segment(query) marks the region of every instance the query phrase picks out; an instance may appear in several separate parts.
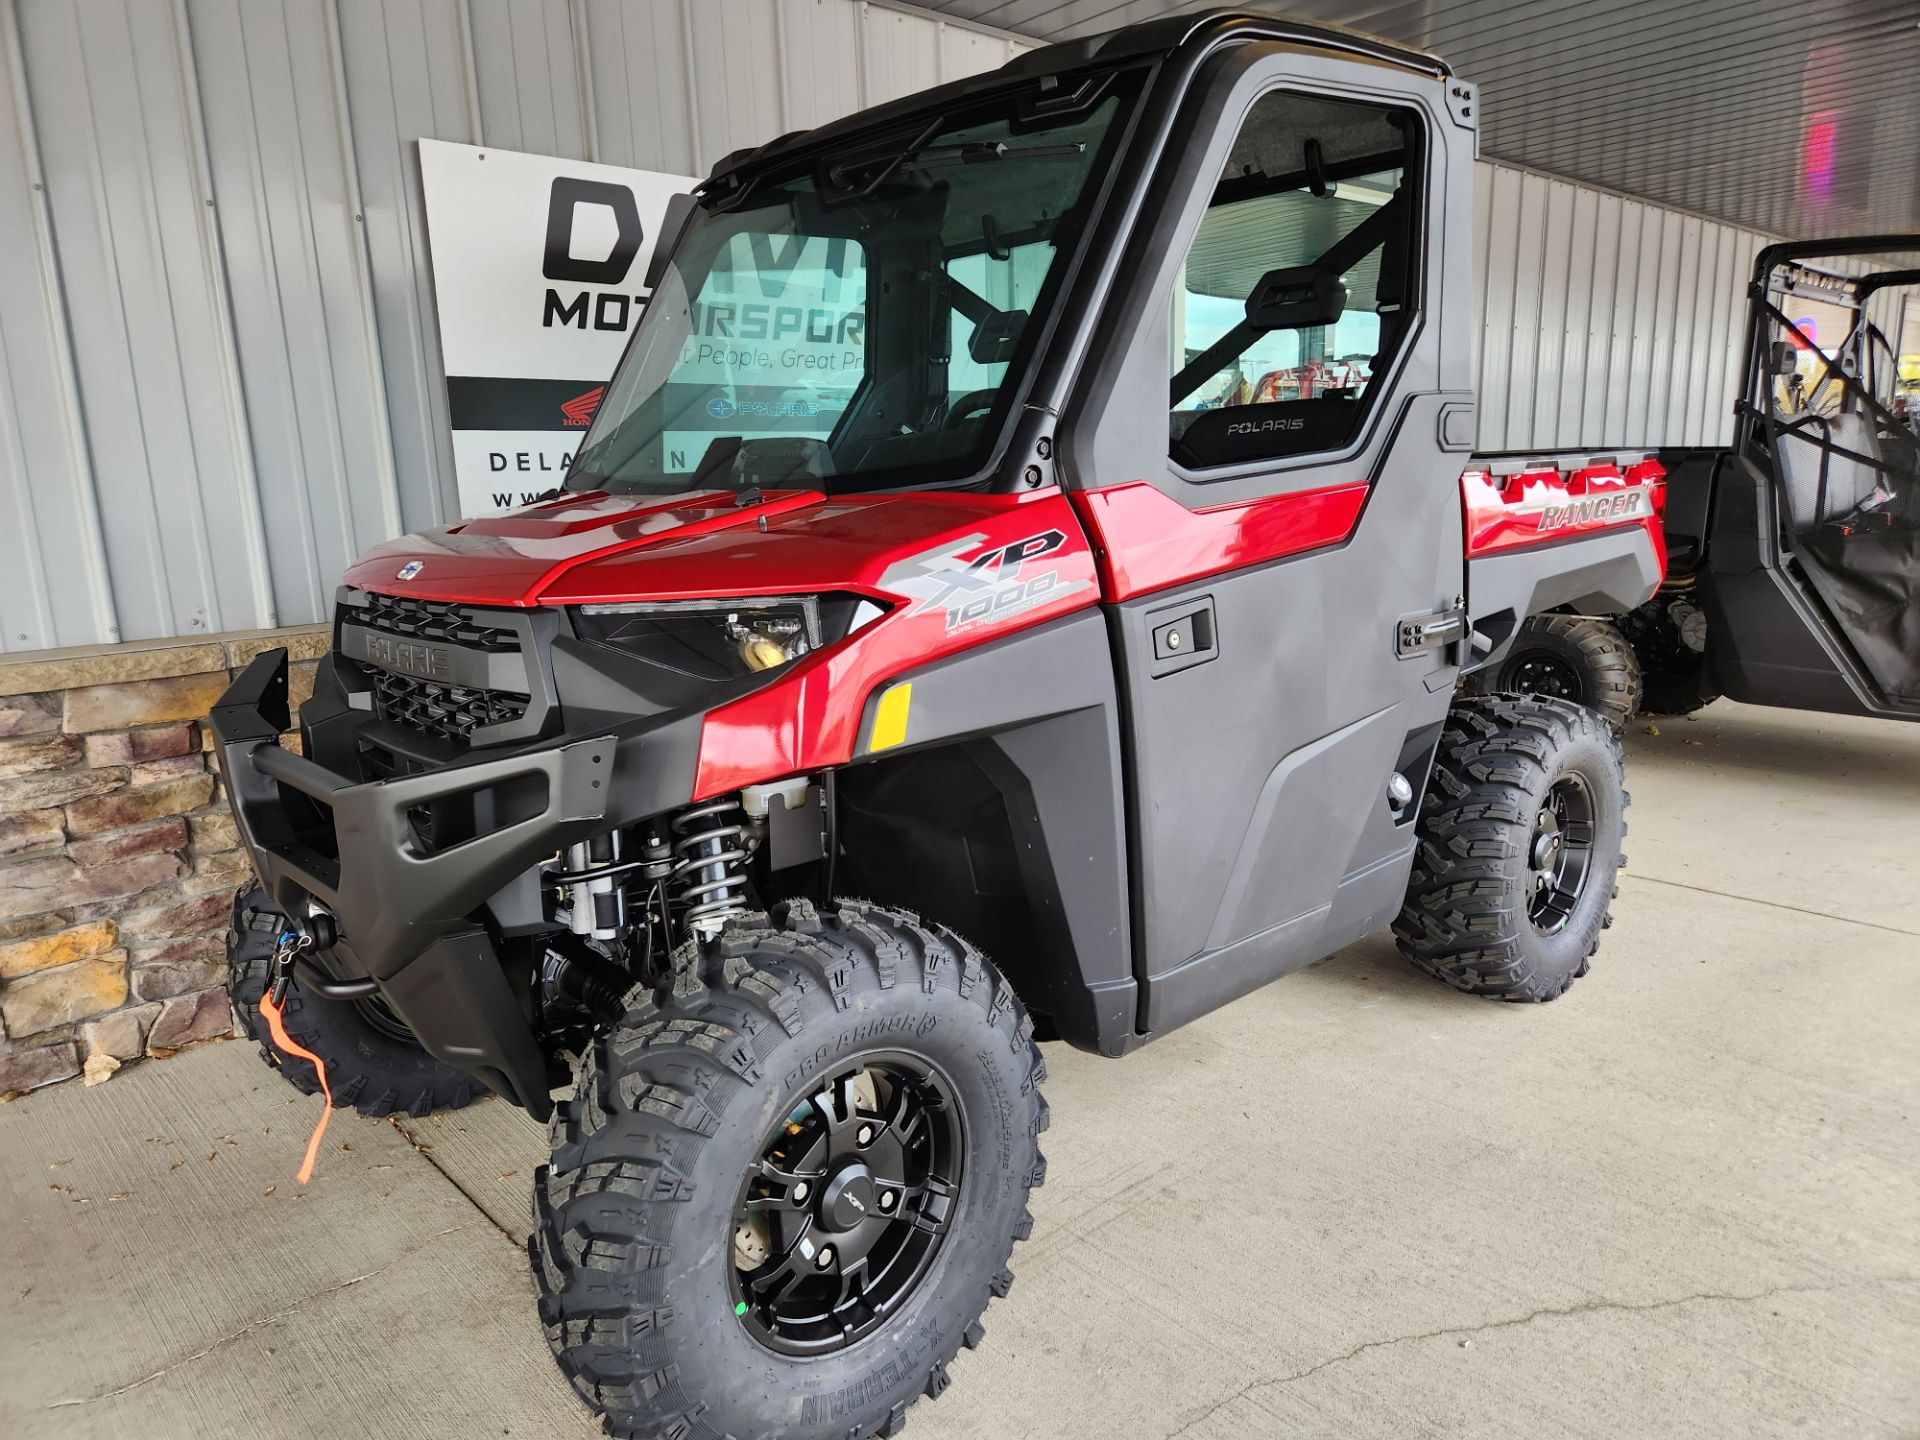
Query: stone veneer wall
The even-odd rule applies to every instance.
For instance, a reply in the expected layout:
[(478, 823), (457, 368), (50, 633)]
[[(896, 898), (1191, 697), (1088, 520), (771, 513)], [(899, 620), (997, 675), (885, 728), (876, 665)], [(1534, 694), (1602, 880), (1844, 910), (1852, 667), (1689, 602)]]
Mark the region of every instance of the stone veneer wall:
[(0, 1096), (72, 1078), (95, 1053), (125, 1062), (234, 1032), (224, 986), (224, 938), (234, 891), (250, 874), (208, 752), (211, 736), (201, 721), (236, 669), (263, 651), (283, 645), (291, 650), (294, 703), (311, 693), (313, 664), (330, 642), (325, 626), (31, 655), (0, 661)]

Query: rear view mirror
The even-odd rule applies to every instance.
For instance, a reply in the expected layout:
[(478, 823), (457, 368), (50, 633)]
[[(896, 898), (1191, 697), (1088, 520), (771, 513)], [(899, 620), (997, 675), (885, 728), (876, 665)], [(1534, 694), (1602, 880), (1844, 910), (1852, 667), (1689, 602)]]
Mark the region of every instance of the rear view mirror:
[(1263, 275), (1245, 302), (1247, 324), (1261, 330), (1299, 329), (1332, 325), (1342, 316), (1348, 293), (1338, 274), (1312, 265), (1271, 270)]
[(1011, 360), (1030, 312), (1022, 310), (1011, 310), (986, 316), (977, 323), (968, 342), (969, 356), (977, 364), (994, 364)]
[(672, 254), (697, 205), (696, 197), (690, 193), (678, 193), (668, 198), (661, 224), (654, 240), (645, 275), (645, 285), (649, 292), (657, 288), (664, 275)]
[(1777, 341), (1770, 344), (1769, 373), (1778, 378), (1798, 373), (1800, 349), (1790, 341)]

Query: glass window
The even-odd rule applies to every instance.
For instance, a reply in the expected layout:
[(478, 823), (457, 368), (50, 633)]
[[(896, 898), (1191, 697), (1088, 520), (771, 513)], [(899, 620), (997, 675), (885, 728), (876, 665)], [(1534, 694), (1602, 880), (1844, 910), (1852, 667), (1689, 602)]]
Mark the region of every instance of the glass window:
[(899, 120), (773, 171), (746, 172), (737, 188), (715, 187), (704, 196), (613, 380), (566, 482), (568, 489), (660, 494), (785, 484), (843, 492), (951, 483), (984, 470), (1009, 413), (1042, 325), (1085, 228), (1138, 85), (1137, 75), (1116, 72), (1089, 79), (1069, 104), (1028, 85), (942, 114)]
[(1042, 241), (1000, 250), (996, 255), (985, 252), (953, 258), (945, 267), (949, 285), (950, 321), (947, 395), (950, 415), (963, 400), (981, 407), (988, 406), (1004, 381), (1011, 352), (1024, 330), (1056, 255), (1052, 243)]
[(689, 331), (664, 386), (661, 472), (680, 477), (697, 470), (715, 438), (730, 437), (766, 441), (781, 438), (826, 444), (866, 373), (867, 268), (864, 248), (853, 240), (746, 231), (730, 236), (691, 310)]
[(1177, 462), (1199, 468), (1341, 448), (1355, 437), (1382, 375), (1410, 328), (1417, 215), (1411, 183), (1419, 128), (1408, 112), (1276, 92), (1256, 103), (1229, 157), (1175, 288), (1172, 304), (1170, 450)]

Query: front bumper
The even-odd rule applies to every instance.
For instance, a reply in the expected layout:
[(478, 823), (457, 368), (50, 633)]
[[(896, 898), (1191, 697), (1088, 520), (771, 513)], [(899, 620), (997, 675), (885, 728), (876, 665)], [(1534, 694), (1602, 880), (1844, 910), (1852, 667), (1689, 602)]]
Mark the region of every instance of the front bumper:
[[(278, 744), (289, 723), (287, 652), (277, 649), (254, 659), (213, 707), (210, 720), (239, 835), (270, 898), (285, 914), (304, 915), (315, 901), (332, 913), (343, 936), (326, 961), (339, 980), (368, 979), (427, 1050), (543, 1118), (550, 1108), (545, 1058), (510, 987), (487, 930), (470, 918), (488, 899), (547, 856), (604, 828), (613, 789), (616, 737), (563, 738), (546, 747), (367, 782), (343, 776)], [(493, 822), (481, 832), (438, 849), (421, 846), (413, 816), (443, 800), (484, 797)]]

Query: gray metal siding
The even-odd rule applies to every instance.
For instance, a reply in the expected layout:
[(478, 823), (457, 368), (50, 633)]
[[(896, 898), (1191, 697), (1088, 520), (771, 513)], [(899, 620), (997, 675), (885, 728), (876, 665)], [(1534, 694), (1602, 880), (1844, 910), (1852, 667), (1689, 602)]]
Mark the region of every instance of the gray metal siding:
[(1504, 165), (1482, 161), (1476, 198), (1476, 225), (1483, 317), (1480, 357), (1479, 444), (1489, 450), (1618, 447), (1706, 446), (1725, 442), (1738, 381), (1746, 285), (1766, 236)]
[[(1005, 61), (1029, 42), (904, 7), (839, 0), (0, 0), (0, 467), (0, 649), (10, 651), (321, 620), (340, 569), (360, 550), (396, 532), (449, 520), (456, 506), (415, 141), (423, 136), (698, 174), (730, 150)], [(1725, 427), (1746, 263), (1761, 237), (1503, 166), (1481, 168), (1482, 443), (1491, 447), (1707, 443)]]

